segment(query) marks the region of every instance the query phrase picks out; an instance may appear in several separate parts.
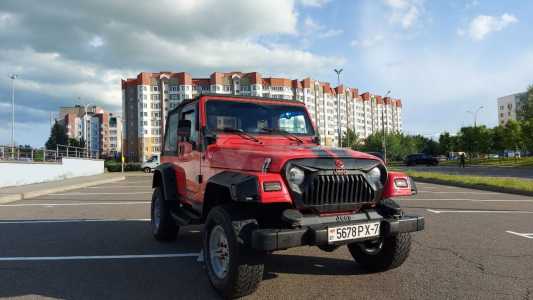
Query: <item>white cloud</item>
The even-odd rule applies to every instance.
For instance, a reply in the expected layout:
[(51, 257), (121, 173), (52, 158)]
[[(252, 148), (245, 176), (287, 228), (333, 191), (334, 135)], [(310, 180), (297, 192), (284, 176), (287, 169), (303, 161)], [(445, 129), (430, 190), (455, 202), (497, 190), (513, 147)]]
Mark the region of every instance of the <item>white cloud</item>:
[(351, 46), (354, 47), (367, 48), (375, 46), (384, 41), (384, 37), (381, 35), (379, 34), (372, 37), (360, 40), (354, 40), (351, 42)]
[[(156, 4), (143, 2), (133, 5), (123, 1), (98, 0), (76, 3), (69, 0), (58, 0), (47, 4), (47, 10), (35, 5), (27, 5), (16, 0), (3, 0), (0, 16), (0, 70), (22, 74), (16, 85), (20, 95), (17, 100), (21, 105), (34, 106), (45, 111), (56, 111), (59, 105), (73, 105), (78, 97), (96, 104), (103, 105), (109, 109), (118, 109), (121, 102), (120, 78), (135, 76), (139, 71), (188, 71), (194, 76), (206, 76), (215, 71), (259, 71), (274, 75), (299, 77), (308, 76), (318, 76), (334, 65), (342, 64), (343, 58), (319, 55), (293, 45), (283, 45), (266, 42), (272, 37), (297, 35), (298, 14), (296, 0), (234, 1), (202, 0), (161, 0)], [(337, 30), (330, 30), (310, 20), (307, 25), (314, 26), (316, 37), (331, 37), (341, 33)], [(9, 84), (6, 76), (0, 76), (0, 95), (8, 94)], [(7, 98), (0, 97), (0, 102), (6, 102)]]
[(314, 37), (317, 38), (328, 38), (337, 36), (341, 35), (344, 31), (339, 29), (328, 29), (323, 25), (316, 22), (311, 17), (307, 16), (304, 20), (303, 25), (303, 30), (302, 34), (306, 37), (307, 40)]
[(300, 0), (300, 2), (303, 6), (316, 7), (322, 7), (331, 1), (332, 0)]
[(495, 16), (480, 15), (474, 18), (469, 24), (468, 28), (464, 29), (460, 28), (458, 31), (459, 36), (468, 35), (472, 39), (476, 41), (480, 41), (487, 37), (490, 33), (500, 31), (512, 24), (518, 22), (518, 19), (513, 15), (505, 13), (499, 17)]
[(319, 37), (322, 38), (328, 38), (337, 36), (341, 35), (344, 31), (339, 29), (330, 29), (328, 30), (318, 34)]
[(385, 4), (388, 6), (391, 11), (389, 18), (389, 22), (392, 24), (398, 24), (404, 29), (409, 29), (419, 22), (420, 19), (424, 10), (424, 0), (385, 0)]
[(476, 7), (481, 3), (477, 0), (470, 0), (468, 1), (467, 1), (465, 5), (465, 9), (468, 9)]
[(104, 45), (104, 42), (101, 36), (96, 35), (89, 41), (89, 45), (95, 48), (98, 48)]

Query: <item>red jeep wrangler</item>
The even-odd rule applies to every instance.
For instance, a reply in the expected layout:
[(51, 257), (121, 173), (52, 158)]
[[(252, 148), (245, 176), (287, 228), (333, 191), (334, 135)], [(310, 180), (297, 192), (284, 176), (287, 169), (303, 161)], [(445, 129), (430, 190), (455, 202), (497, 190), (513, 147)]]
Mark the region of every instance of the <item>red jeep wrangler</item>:
[(184, 102), (168, 113), (161, 163), (154, 172), (151, 217), (152, 230), (156, 240), (175, 240), (180, 226), (203, 223), (203, 254), (209, 279), (215, 289), (225, 297), (237, 297), (252, 293), (263, 278), (263, 257), (274, 251), (305, 245), (318, 247), (328, 252), (346, 244), (356, 262), (368, 270), (386, 270), (400, 266), (408, 256), (411, 241), (410, 232), (424, 230), (424, 218), (417, 216), (406, 216), (392, 198), (416, 193), (415, 185), (405, 173), (389, 172), (378, 157), (350, 150), (320, 147), (317, 132), (303, 103), (294, 101), (236, 96), (204, 95), (196, 99)]

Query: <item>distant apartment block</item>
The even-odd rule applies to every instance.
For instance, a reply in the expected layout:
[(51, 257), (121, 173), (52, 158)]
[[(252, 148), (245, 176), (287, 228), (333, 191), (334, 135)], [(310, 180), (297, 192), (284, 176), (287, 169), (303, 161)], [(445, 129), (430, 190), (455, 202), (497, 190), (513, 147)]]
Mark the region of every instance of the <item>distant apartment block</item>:
[(343, 135), (349, 127), (362, 139), (376, 132), (402, 132), (402, 100), (385, 97), (367, 92), (361, 94), (357, 88), (341, 86), (333, 87), (328, 83), (309, 78), (303, 80), (271, 77), (264, 78), (259, 72), (244, 73), (240, 72), (212, 73), (209, 78), (194, 78), (187, 72), (164, 72), (154, 73), (142, 72), (135, 78), (122, 80), (122, 92), (124, 139), (124, 153), (131, 160), (144, 160), (160, 152), (167, 112), (186, 99), (191, 99), (203, 93), (264, 97), (299, 101), (305, 103), (315, 123), (318, 127), (322, 145), (333, 146), (338, 144), (338, 119)]
[(519, 120), (519, 116), (517, 115), (517, 111), (520, 111), (521, 107), (521, 97), (525, 95), (525, 93), (516, 93), (510, 95), (504, 96), (497, 99), (498, 109), (498, 122), (500, 125), (504, 125), (510, 120)]
[(59, 113), (59, 122), (65, 127), (68, 137), (73, 139), (86, 141), (87, 147), (91, 153), (96, 154), (102, 157), (106, 157), (113, 156), (120, 152), (122, 129), (121, 118), (114, 115), (97, 106), (88, 106), (85, 112), (85, 106), (78, 105), (71, 107), (61, 107)]

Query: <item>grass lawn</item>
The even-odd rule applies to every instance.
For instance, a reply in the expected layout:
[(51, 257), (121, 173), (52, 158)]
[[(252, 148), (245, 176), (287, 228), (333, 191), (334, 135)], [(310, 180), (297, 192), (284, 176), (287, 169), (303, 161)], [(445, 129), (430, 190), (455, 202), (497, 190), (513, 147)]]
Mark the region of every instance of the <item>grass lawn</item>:
[(443, 183), (457, 184), (462, 185), (481, 188), (485, 187), (501, 189), (502, 191), (509, 190), (507, 191), (513, 190), (533, 193), (533, 180), (529, 179), (495, 177), (460, 175), (446, 174), (434, 172), (407, 171), (406, 173), (410, 176), (416, 179), (426, 179), (439, 181)]
[[(478, 159), (466, 160), (467, 165), (487, 166), (506, 167), (533, 167), (533, 157), (526, 157), (522, 158), (510, 158), (488, 159)], [(441, 161), (439, 165), (448, 166), (458, 166), (459, 162), (456, 160), (452, 160), (450, 161)]]

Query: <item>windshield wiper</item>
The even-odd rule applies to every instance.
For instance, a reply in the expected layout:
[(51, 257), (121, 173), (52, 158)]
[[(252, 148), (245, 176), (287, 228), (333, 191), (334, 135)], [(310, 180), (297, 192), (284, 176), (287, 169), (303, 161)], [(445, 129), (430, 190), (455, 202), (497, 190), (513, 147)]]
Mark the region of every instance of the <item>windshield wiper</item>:
[(295, 135), (287, 131), (279, 129), (265, 128), (261, 128), (261, 130), (266, 132), (273, 133), (278, 133), (289, 139), (297, 142), (301, 144), (304, 143), (303, 140), (302, 140)]
[(226, 127), (221, 130), (221, 131), (231, 133), (235, 133), (241, 137), (245, 139), (255, 141), (253, 142), (261, 143), (260, 140), (259, 140), (252, 135), (248, 133), (241, 129), (239, 129)]

